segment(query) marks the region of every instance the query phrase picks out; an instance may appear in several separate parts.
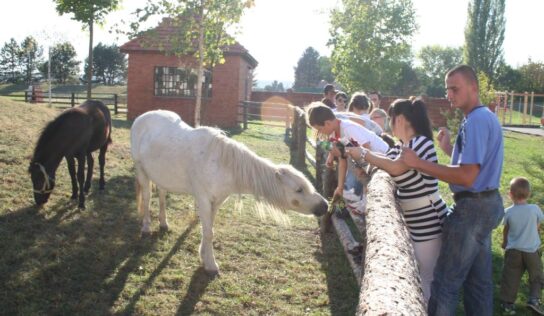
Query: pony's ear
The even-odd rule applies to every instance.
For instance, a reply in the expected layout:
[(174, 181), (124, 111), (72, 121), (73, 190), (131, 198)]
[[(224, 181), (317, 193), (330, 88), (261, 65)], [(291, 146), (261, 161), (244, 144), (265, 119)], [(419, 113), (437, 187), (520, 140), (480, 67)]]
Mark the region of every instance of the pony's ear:
[(277, 169), (275, 173), (277, 179), (281, 181), (286, 172), (284, 169), (280, 168), (281, 169)]

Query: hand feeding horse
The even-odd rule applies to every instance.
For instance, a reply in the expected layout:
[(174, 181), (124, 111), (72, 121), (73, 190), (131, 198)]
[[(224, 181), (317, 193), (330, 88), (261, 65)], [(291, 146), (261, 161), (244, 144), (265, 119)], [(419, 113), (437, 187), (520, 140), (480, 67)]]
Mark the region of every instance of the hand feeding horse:
[(165, 192), (186, 193), (194, 196), (202, 228), (202, 239), (200, 247), (200, 255), (206, 271), (213, 276), (220, 271), (214, 257), (212, 241), (214, 218), (219, 207), (232, 194), (252, 194), (260, 201), (279, 210), (289, 209), (305, 214), (320, 216), (326, 213), (328, 205), (325, 199), (317, 192), (303, 174), (288, 165), (277, 165), (256, 155), (244, 145), (225, 136), (220, 130), (208, 127), (193, 128), (183, 122), (176, 113), (162, 110), (146, 112), (135, 120), (131, 129), (131, 152), (135, 164), (138, 208), (143, 214), (142, 233), (150, 233), (150, 222), (149, 203), (151, 192), (150, 183), (155, 183), (159, 191), (160, 205), (159, 219), (161, 228), (168, 229), (165, 211)]
[[(92, 178), (94, 161), (92, 155), (93, 151), (100, 149), (99, 158), (100, 171), (99, 190), (103, 190), (105, 185), (104, 174), (105, 156), (108, 146), (111, 142), (111, 118), (109, 110), (102, 102), (95, 100), (88, 100), (79, 106), (64, 111), (45, 127), (39, 138), (28, 170), (31, 175), (33, 186), (35, 203), (40, 206), (47, 202), (55, 186), (55, 173), (64, 156), (66, 159), (72, 184), (72, 194), (71, 199), (79, 198), (78, 207), (84, 209), (85, 193), (89, 192)], [(84, 179), (85, 165), (86, 161), (88, 165), (87, 177)], [(77, 175), (76, 180), (75, 158), (78, 162)]]

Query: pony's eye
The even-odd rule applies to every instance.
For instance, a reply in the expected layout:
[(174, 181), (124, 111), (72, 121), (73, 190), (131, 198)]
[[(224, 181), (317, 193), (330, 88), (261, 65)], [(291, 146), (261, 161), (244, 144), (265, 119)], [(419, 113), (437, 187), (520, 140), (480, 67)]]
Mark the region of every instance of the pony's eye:
[(303, 188), (301, 187), (297, 189), (296, 192), (297, 193), (303, 193)]

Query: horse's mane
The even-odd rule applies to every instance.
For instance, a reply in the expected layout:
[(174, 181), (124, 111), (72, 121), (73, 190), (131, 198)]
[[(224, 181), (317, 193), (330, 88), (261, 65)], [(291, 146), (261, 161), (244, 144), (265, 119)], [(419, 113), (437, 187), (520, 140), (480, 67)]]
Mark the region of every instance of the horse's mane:
[[(234, 174), (237, 188), (250, 188), (253, 194), (262, 208), (258, 207), (258, 211), (265, 210), (269, 211), (273, 217), (284, 217), (275, 213), (278, 211), (284, 211), (284, 199), (282, 187), (278, 185), (277, 176), (277, 172), (287, 169), (293, 173), (301, 173), (289, 165), (275, 164), (269, 160), (259, 156), (252, 151), (245, 145), (232, 139), (227, 137), (221, 130), (209, 127), (201, 127), (196, 129), (209, 134), (211, 138), (207, 150), (210, 155), (215, 155), (220, 163)], [(305, 190), (314, 190), (307, 180), (305, 183)]]
[(64, 121), (64, 117), (68, 115), (71, 111), (67, 110), (62, 113), (44, 127), (38, 139), (32, 158), (31, 163), (36, 162), (36, 160), (40, 158), (40, 155), (44, 150), (47, 145), (48, 141), (54, 137), (55, 133), (57, 133), (62, 125)]

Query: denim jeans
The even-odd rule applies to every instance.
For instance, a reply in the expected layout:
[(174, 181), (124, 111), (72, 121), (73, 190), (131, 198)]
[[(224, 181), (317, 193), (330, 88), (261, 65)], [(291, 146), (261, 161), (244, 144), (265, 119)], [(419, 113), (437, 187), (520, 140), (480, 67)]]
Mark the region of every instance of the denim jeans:
[(348, 159), (348, 163), (345, 181), (344, 184), (344, 190), (349, 191), (349, 190), (353, 190), (355, 195), (360, 196), (362, 193), (363, 186), (362, 185), (357, 178), (357, 177), (354, 170), (355, 167), (352, 162)]
[(429, 315), (454, 315), (458, 304), (459, 292), (462, 286), (464, 291), (464, 306), (466, 315), (491, 316), (493, 312), (493, 289), (491, 243), (491, 232), (500, 222), (504, 214), (504, 210), (501, 195), (497, 192), (489, 196), (476, 198), (469, 197), (458, 200), (454, 206), (451, 214), (446, 218), (443, 228), (443, 241), (440, 254), (436, 264), (428, 308)]

